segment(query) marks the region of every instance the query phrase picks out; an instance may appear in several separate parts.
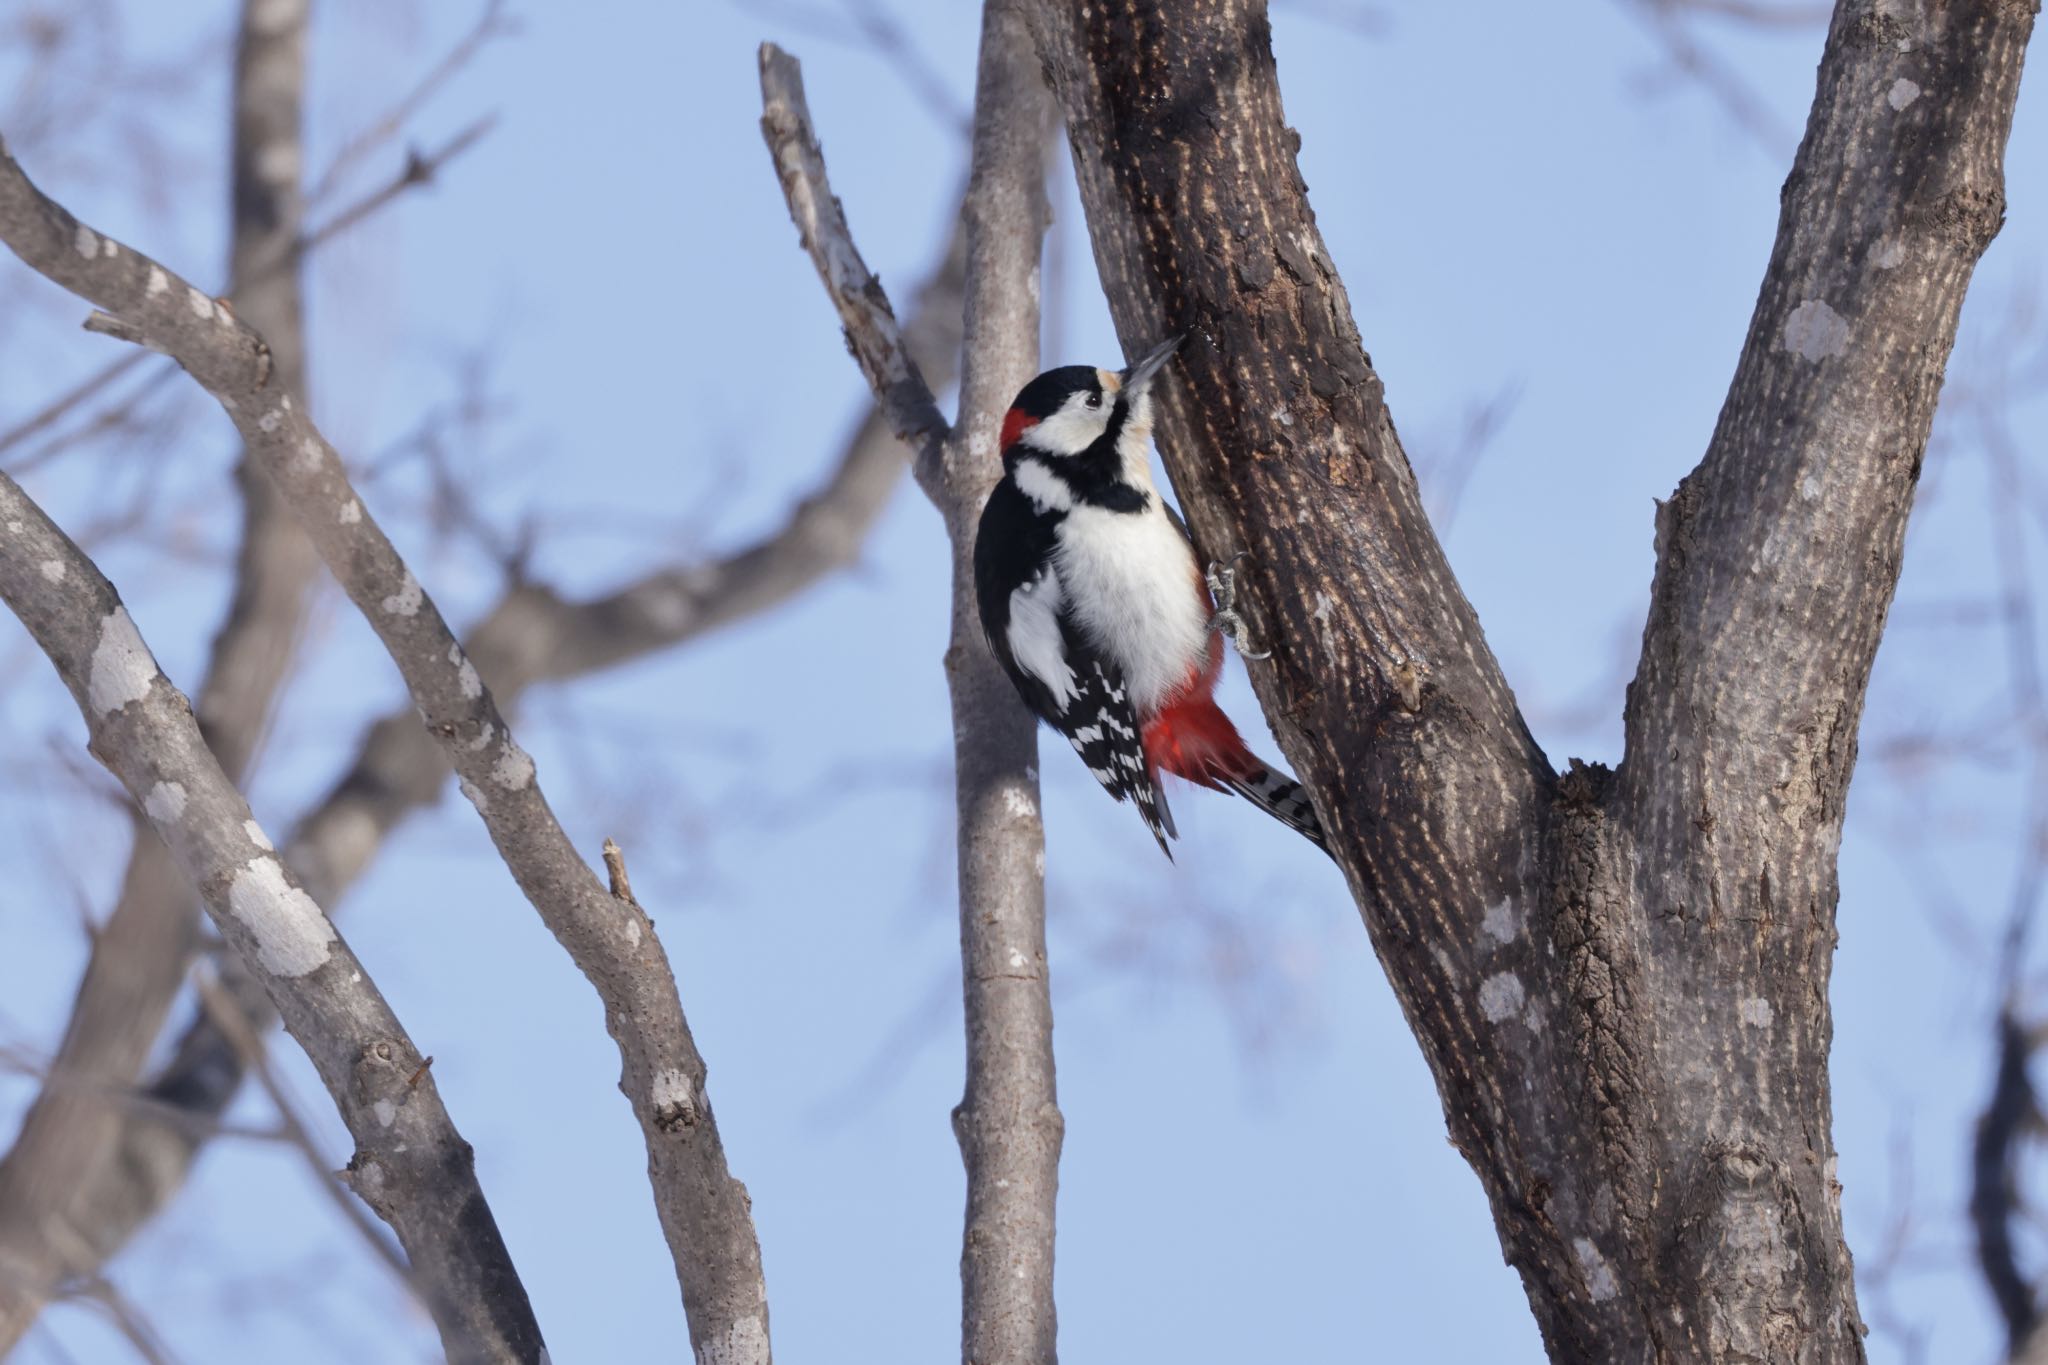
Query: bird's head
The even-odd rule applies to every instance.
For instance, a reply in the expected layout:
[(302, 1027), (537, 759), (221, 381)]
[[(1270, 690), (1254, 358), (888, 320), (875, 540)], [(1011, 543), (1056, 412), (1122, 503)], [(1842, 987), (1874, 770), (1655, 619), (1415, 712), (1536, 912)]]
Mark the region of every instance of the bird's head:
[(1131, 464), (1133, 450), (1138, 467), (1143, 469), (1152, 420), (1150, 392), (1153, 381), (1183, 340), (1175, 335), (1120, 372), (1084, 366), (1068, 366), (1046, 371), (1024, 386), (1006, 415), (1001, 430), (1001, 445), (1006, 461), (1026, 455), (1059, 459), (1084, 456), (1106, 440)]

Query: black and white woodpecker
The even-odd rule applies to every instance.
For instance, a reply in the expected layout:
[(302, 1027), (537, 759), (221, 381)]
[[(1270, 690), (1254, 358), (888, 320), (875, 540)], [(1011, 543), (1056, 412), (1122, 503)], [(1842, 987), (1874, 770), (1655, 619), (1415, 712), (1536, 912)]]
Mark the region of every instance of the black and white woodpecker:
[(1005, 417), (1000, 436), (1004, 474), (983, 511), (974, 550), (978, 603), (989, 646), (1031, 710), (1070, 741), (1096, 779), (1119, 801), (1131, 799), (1167, 855), (1176, 830), (1158, 778), (1162, 770), (1215, 790), (1232, 790), (1322, 846), (1323, 834), (1306, 792), (1282, 770), (1254, 756), (1213, 698), (1223, 659), (1222, 630), (1234, 624), (1230, 570), (1201, 572), (1185, 523), (1156, 491), (1150, 472), (1151, 384), (1180, 344), (1174, 337), (1120, 373), (1075, 365), (1046, 371), (1024, 387)]

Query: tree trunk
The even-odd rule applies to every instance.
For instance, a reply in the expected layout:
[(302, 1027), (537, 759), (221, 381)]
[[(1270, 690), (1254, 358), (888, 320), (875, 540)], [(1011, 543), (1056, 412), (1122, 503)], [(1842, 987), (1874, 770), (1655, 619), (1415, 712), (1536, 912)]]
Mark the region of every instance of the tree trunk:
[(1264, 6), (1253, 0), (1145, 0), (1125, 6), (1034, 0), (1033, 31), (1066, 114), (1099, 269), (1127, 351), (1188, 330), (1161, 419), (1163, 455), (1200, 545), (1216, 561), (1246, 550), (1240, 574), (1256, 634), (1276, 651), (1251, 677), (1288, 756), (1311, 788), (1382, 963), (1437, 1080), (1451, 1136), (1479, 1176), (1554, 1360), (1859, 1360), (1864, 1356), (1830, 1134), (1828, 977), (1835, 938), (1836, 856), (1864, 689), (1897, 577), (1904, 527), (1968, 276), (2003, 219), (2002, 157), (2034, 10), (2031, 0), (1920, 5), (1844, 0), (1831, 25), (1808, 129), (1784, 193), (1780, 231), (1730, 394), (1705, 458), (1658, 514), (1654, 598), (1627, 710), (1625, 762), (1555, 773), (1532, 739), (1434, 535), (1293, 160), (1300, 140), (1284, 123)]

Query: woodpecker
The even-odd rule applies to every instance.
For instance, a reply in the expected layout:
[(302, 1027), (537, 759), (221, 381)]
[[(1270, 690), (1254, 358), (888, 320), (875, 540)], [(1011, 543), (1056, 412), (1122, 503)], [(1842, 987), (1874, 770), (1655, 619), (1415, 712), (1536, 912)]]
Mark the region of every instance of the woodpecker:
[(1167, 856), (1177, 832), (1159, 780), (1162, 770), (1214, 790), (1233, 791), (1325, 848), (1317, 816), (1304, 790), (1280, 768), (1255, 756), (1214, 700), (1226, 629), (1236, 636), (1231, 570), (1200, 571), (1185, 521), (1159, 495), (1150, 476), (1151, 384), (1181, 342), (1176, 336), (1119, 373), (1076, 365), (1046, 371), (1022, 388), (999, 431), (1004, 472), (980, 518), (974, 554), (979, 611), (989, 647), (1030, 709), (1069, 740), (1095, 778), (1117, 801), (1131, 800)]

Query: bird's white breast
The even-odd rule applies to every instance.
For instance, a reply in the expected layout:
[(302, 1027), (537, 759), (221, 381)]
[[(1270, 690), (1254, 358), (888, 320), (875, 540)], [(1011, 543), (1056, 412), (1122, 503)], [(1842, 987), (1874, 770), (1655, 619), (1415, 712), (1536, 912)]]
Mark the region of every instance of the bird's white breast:
[(1120, 666), (1135, 710), (1146, 719), (1182, 688), (1208, 647), (1207, 610), (1196, 590), (1198, 575), (1192, 549), (1153, 496), (1143, 514), (1120, 513), (1084, 504), (1075, 506), (1061, 525), (1055, 562), (1067, 603), (1091, 643)]

